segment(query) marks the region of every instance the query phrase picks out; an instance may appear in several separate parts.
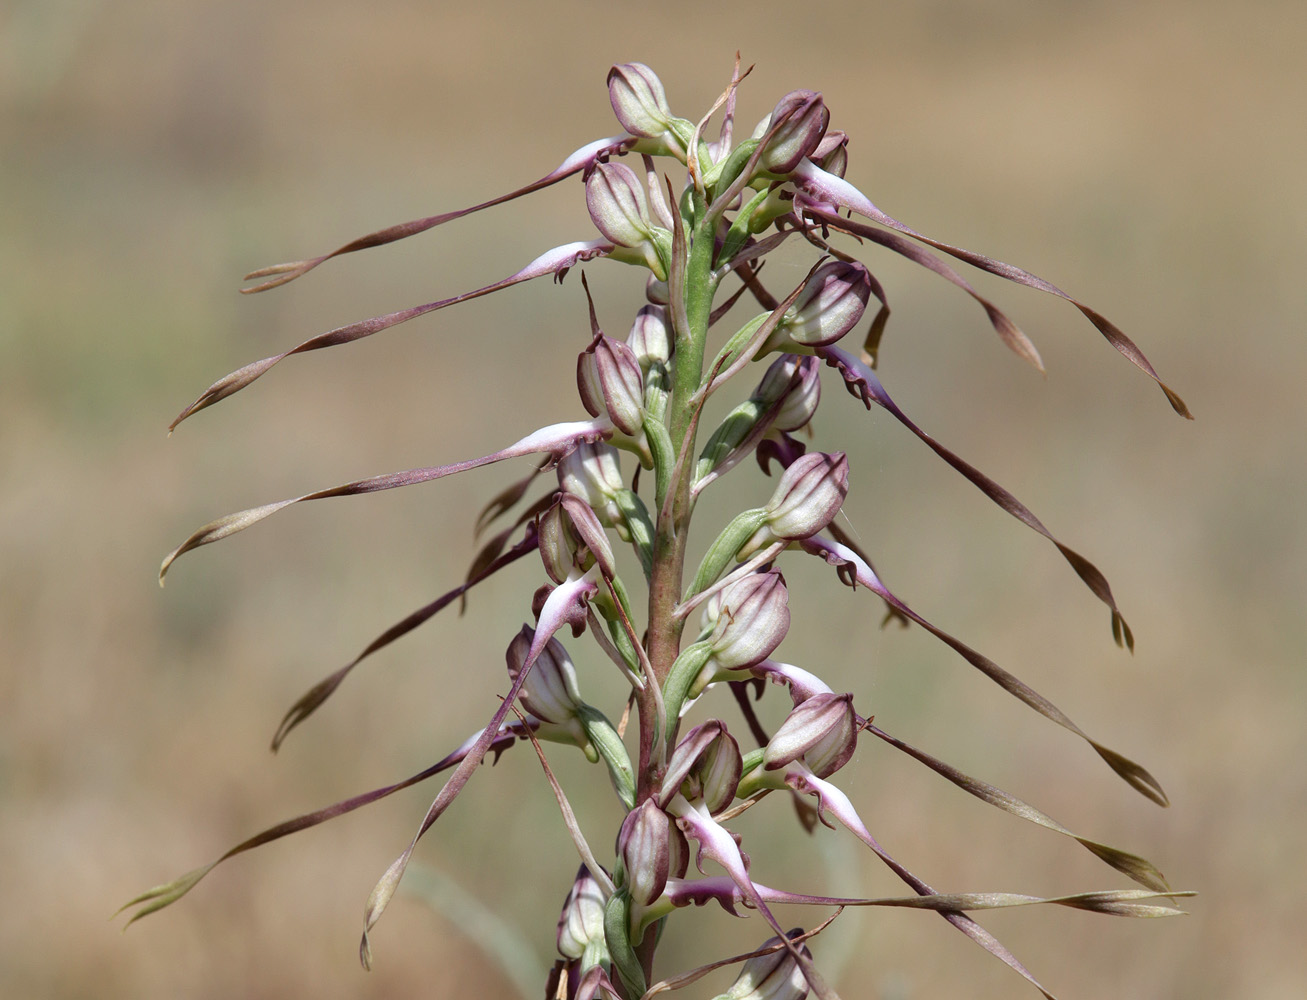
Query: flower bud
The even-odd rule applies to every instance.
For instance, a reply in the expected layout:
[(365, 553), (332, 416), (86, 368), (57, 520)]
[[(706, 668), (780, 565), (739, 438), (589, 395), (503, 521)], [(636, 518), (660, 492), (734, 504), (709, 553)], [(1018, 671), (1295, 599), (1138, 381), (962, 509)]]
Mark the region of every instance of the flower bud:
[[(563, 646), (552, 637), (538, 656), (519, 693), (519, 699), (526, 710), (543, 722), (571, 729), (577, 717), (580, 699), (574, 665)], [(515, 682), (521, 671), (535, 634), (531, 626), (525, 625), (508, 646), (506, 657), (510, 678)]]
[(664, 805), (679, 793), (691, 802), (702, 802), (710, 813), (718, 812), (732, 802), (742, 775), (743, 763), (738, 744), (718, 719), (694, 728), (681, 739), (668, 762), (659, 799)]
[(847, 165), (847, 152), (848, 136), (840, 130), (829, 130), (810, 155), (811, 159), (826, 172), (842, 178), (845, 174)]
[(799, 539), (806, 538), (825, 528), (840, 510), (848, 491), (848, 462), (844, 453), (828, 454), (813, 452), (802, 455), (787, 468), (766, 508), (768, 513), (765, 531), (779, 539)]
[(666, 363), (670, 358), (672, 351), (671, 333), (668, 327), (666, 309), (662, 306), (651, 304), (641, 308), (637, 314), (626, 341), (627, 345), (632, 351), (642, 369), (647, 371), (650, 365), (656, 362)]
[(723, 593), (720, 614), (709, 640), (715, 665), (722, 670), (746, 667), (765, 659), (780, 643), (788, 630), (789, 622), (788, 595), (783, 578), (777, 570), (747, 576), (726, 588)]
[(628, 813), (619, 833), (618, 847), (627, 875), (627, 884), (632, 900), (641, 905), (649, 905), (661, 896), (670, 873), (671, 856), (670, 837), (671, 821), (652, 798)]
[(669, 302), (669, 288), (666, 280), (661, 280), (651, 273), (646, 279), (645, 293), (647, 301), (652, 304), (666, 306)]
[(601, 524), (611, 527), (623, 524), (621, 511), (614, 499), (617, 492), (626, 489), (621, 477), (618, 454), (615, 448), (604, 443), (590, 444), (586, 443), (580, 445), (560, 461), (557, 472), (561, 489), (585, 502), (594, 512)]
[(599, 885), (582, 865), (579, 870), (561, 912), (557, 929), (557, 946), (559, 953), (570, 959), (581, 959), (589, 952), (593, 957), (598, 950), (606, 959), (607, 953), (604, 930), (605, 901)]
[(648, 138), (658, 138), (668, 130), (672, 115), (661, 81), (649, 67), (639, 62), (613, 66), (608, 75), (610, 101), (617, 119), (624, 129), (631, 135)]
[[(745, 962), (736, 980), (727, 992), (718, 996), (713, 1000), (803, 1000), (808, 994), (808, 984), (794, 956), (785, 947), (774, 952), (752, 958)], [(764, 947), (781, 943), (779, 937), (774, 937), (765, 942)], [(800, 945), (799, 950), (807, 957), (811, 957), (806, 945)], [(790, 932), (788, 936), (792, 938), (802, 932), (799, 928)]]
[(824, 346), (838, 341), (858, 323), (864, 312), (871, 293), (871, 277), (866, 268), (857, 262), (828, 261), (816, 270), (793, 305), (786, 313), (762, 350), (793, 350), (796, 344), (808, 347)]
[(826, 132), (830, 116), (820, 94), (809, 90), (796, 90), (784, 96), (778, 103), (760, 130), (763, 135), (774, 125), (780, 125), (766, 144), (758, 161), (759, 168), (774, 174), (785, 175), (790, 173), (811, 153), (815, 150)]
[(586, 180), (587, 207), (595, 225), (604, 236), (619, 246), (634, 248), (648, 242), (652, 234), (648, 201), (642, 182), (630, 168), (621, 163), (599, 163)]
[(734, 799), (742, 775), (743, 761), (738, 744), (730, 734), (723, 730), (701, 757), (699, 763), (692, 773), (692, 779), (697, 782), (700, 796), (710, 814), (718, 812), (730, 805)]
[(643, 418), (643, 382), (640, 364), (634, 351), (628, 346), (600, 332), (586, 350), (577, 357), (577, 381), (582, 403), (592, 416), (606, 415), (623, 434), (637, 438), (642, 432)]
[(593, 561), (598, 563), (602, 572), (608, 576), (614, 576), (616, 572), (613, 553), (605, 532), (593, 510), (581, 499), (566, 493), (541, 516), (538, 526), (539, 549), (546, 572), (555, 583), (563, 583), (575, 567), (588, 569)]
[[(771, 426), (776, 430), (788, 432), (798, 430), (809, 422), (816, 411), (820, 400), (819, 364), (815, 358), (785, 354), (771, 364), (753, 395), (758, 399), (771, 403), (784, 398)], [(795, 384), (796, 372), (798, 380)]]
[(764, 768), (773, 771), (800, 759), (817, 777), (824, 778), (838, 770), (850, 759), (856, 749), (858, 730), (852, 704), (852, 694), (821, 693), (812, 696), (794, 708), (768, 744), (764, 752)]

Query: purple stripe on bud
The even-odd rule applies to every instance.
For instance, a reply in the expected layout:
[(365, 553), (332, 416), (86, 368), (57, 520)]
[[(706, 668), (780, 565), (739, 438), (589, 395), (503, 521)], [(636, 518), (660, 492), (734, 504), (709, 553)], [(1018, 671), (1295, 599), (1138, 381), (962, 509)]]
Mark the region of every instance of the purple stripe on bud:
[(621, 477), (618, 453), (612, 446), (600, 443), (580, 445), (561, 460), (557, 470), (560, 488), (585, 502), (594, 512), (602, 525), (613, 526), (624, 524), (622, 514), (614, 499), (615, 495), (626, 488)]
[(779, 431), (793, 432), (806, 425), (815, 414), (820, 400), (820, 364), (815, 358), (784, 354), (770, 365), (754, 393), (755, 397), (765, 401), (782, 400), (781, 404), (770, 426)]
[(766, 528), (775, 538), (794, 540), (806, 538), (825, 528), (840, 510), (848, 491), (848, 461), (843, 453), (827, 454), (813, 451), (795, 459), (784, 472), (766, 508), (768, 513)]
[(835, 260), (824, 263), (809, 279), (799, 297), (780, 322), (762, 350), (792, 350), (796, 344), (809, 348), (831, 344), (841, 339), (860, 322), (871, 294), (871, 276), (861, 263)]
[[(752, 958), (745, 962), (737, 978), (728, 991), (718, 996), (715, 1000), (802, 1000), (808, 995), (809, 985), (794, 955), (781, 946), (777, 951)], [(773, 937), (763, 944), (762, 949), (782, 944), (780, 937)], [(802, 929), (795, 929), (787, 935), (793, 939), (802, 933)], [(811, 957), (806, 945), (801, 945), (800, 950), (805, 957)]]
[(590, 174), (586, 182), (587, 207), (595, 225), (605, 237), (621, 247), (635, 248), (647, 243), (652, 233), (648, 201), (642, 182), (630, 168), (620, 163), (600, 163)]
[[(642, 369), (646, 371), (655, 362), (666, 363), (672, 355), (672, 339), (664, 306), (651, 303), (641, 308), (637, 314), (627, 338), (626, 343), (633, 353)], [(664, 284), (662, 290), (667, 291)]]
[[(543, 722), (566, 727), (575, 722), (580, 701), (574, 665), (563, 646), (554, 638), (550, 638), (537, 658), (534, 669), (523, 683), (518, 699), (528, 712)], [(515, 681), (521, 672), (535, 635), (535, 630), (525, 624), (506, 650), (506, 659), (510, 677)]]
[(637, 437), (642, 433), (643, 417), (643, 381), (640, 363), (632, 348), (600, 332), (585, 351), (577, 357), (577, 383), (583, 405), (592, 416), (607, 415), (618, 429), (628, 436)]
[(727, 669), (747, 667), (764, 659), (780, 644), (788, 630), (790, 619), (788, 596), (783, 577), (777, 570), (749, 575), (724, 590), (719, 614), (710, 640), (713, 660), (719, 668)]
[(556, 939), (558, 951), (570, 959), (580, 959), (586, 952), (587, 948), (604, 941), (604, 915), (605, 901), (599, 885), (582, 865), (560, 913)]
[(670, 832), (673, 828), (669, 818), (653, 799), (646, 799), (644, 803), (629, 813), (622, 825), (618, 840), (618, 847), (627, 875), (627, 884), (632, 900), (647, 907), (662, 895), (671, 870)]
[(710, 814), (720, 811), (733, 802), (742, 774), (742, 756), (737, 743), (719, 720), (713, 720), (691, 730), (676, 747), (668, 764), (658, 799), (664, 807), (679, 793), (689, 802), (702, 803)]
[(807, 699), (793, 709), (766, 747), (764, 755), (764, 767), (769, 770), (783, 768), (796, 761), (801, 761), (819, 777), (825, 778), (847, 763), (856, 748), (858, 729), (852, 706), (852, 694), (818, 693)]
[(758, 161), (759, 168), (772, 173), (786, 176), (817, 148), (826, 132), (830, 116), (820, 94), (809, 90), (796, 90), (784, 96), (777, 104), (761, 129), (764, 133), (773, 129), (771, 138), (766, 142)]
[(632, 135), (644, 138), (658, 138), (667, 132), (672, 116), (661, 81), (649, 67), (640, 63), (628, 63), (613, 66), (608, 75), (609, 96), (616, 118), (623, 128)]

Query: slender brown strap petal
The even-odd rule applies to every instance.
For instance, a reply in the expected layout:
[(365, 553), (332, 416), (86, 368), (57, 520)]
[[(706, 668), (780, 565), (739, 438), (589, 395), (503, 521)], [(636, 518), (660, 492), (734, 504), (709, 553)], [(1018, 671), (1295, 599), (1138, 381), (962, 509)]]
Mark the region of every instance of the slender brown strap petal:
[(891, 592), (855, 553), (839, 544), (815, 536), (798, 543), (805, 551), (819, 556), (838, 568), (848, 583), (855, 581), (878, 595), (951, 648), (1010, 694), (1047, 718), (1085, 740), (1120, 777), (1143, 795), (1162, 806), (1169, 806), (1169, 801), (1159, 782), (1142, 766), (1092, 739), (1053, 703), (991, 660), (937, 627), (917, 613)]
[(927, 434), (901, 410), (888, 394), (875, 373), (858, 359), (837, 347), (817, 348), (818, 355), (842, 374), (850, 393), (861, 399), (869, 408), (873, 402), (885, 409), (947, 463), (971, 482), (1002, 509), (1053, 543), (1084, 583), (1111, 610), (1113, 635), (1116, 643), (1133, 650), (1134, 643), (1133, 634), (1117, 606), (1107, 579), (1093, 563), (1057, 539), (1031, 511), (1010, 492)]
[(245, 280), (269, 277), (273, 279), (241, 290), (246, 294), (264, 291), (288, 283), (334, 257), (386, 244), (418, 234), (442, 224), (537, 191), (586, 169), (605, 156), (624, 152), (635, 139), (627, 136), (617, 136), (593, 142), (576, 151), (553, 171), (534, 182), (516, 190), (470, 207), (393, 225), (355, 239), (327, 254), (308, 259), (260, 268), (245, 275)]
[(803, 211), (816, 219), (844, 227), (866, 237), (869, 229), (839, 217), (828, 209), (833, 205), (841, 206), (983, 270), (1014, 282), (1060, 297), (1073, 304), (1095, 327), (1114, 348), (1157, 383), (1176, 412), (1187, 419), (1193, 418), (1182, 398), (1165, 384), (1142, 352), (1122, 331), (1100, 314), (1051, 283), (1016, 266), (923, 235), (880, 210), (855, 187), (844, 179), (828, 173), (810, 161), (804, 161), (796, 172), (794, 182), (820, 200), (824, 205), (804, 204)]
[(1155, 893), (1168, 894), (1170, 888), (1161, 872), (1147, 859), (1085, 838), (1075, 833), (1033, 806), (1003, 790), (966, 774), (946, 763), (867, 722), (862, 728), (929, 767), (972, 795), (1013, 815), (1073, 839), (1109, 865)]
[(566, 245), (547, 252), (513, 275), (485, 287), (440, 300), (408, 308), (343, 326), (309, 338), (290, 350), (249, 364), (231, 373), (214, 383), (176, 417), (170, 425), (170, 433), (185, 419), (250, 385), (277, 364), (289, 356), (357, 341), (422, 315), (495, 292), (530, 279), (548, 274), (558, 275), (578, 263), (604, 255), (611, 249), (611, 245), (590, 241)]

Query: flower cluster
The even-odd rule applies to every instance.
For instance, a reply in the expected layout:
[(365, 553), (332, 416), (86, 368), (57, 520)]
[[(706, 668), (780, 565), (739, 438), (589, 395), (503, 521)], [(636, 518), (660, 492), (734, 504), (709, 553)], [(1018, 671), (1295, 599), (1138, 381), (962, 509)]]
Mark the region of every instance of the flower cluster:
[[(1156, 916), (1179, 912), (1156, 898), (1179, 896), (1148, 861), (1078, 835), (1023, 801), (959, 770), (873, 725), (855, 693), (837, 692), (807, 669), (772, 658), (787, 636), (791, 611), (781, 562), (813, 555), (834, 568), (840, 582), (872, 592), (901, 622), (918, 624), (1024, 703), (1087, 742), (1118, 775), (1155, 802), (1167, 804), (1161, 786), (1144, 768), (1093, 739), (1063, 712), (988, 658), (929, 622), (890, 591), (836, 520), (851, 486), (847, 456), (809, 449), (807, 432), (821, 399), (820, 369), (829, 366), (856, 400), (881, 407), (1003, 509), (1048, 539), (1109, 611), (1118, 644), (1133, 641), (1102, 572), (1054, 536), (1016, 497), (924, 432), (895, 404), (874, 369), (888, 314), (884, 289), (847, 247), (879, 246), (929, 268), (977, 300), (1004, 343), (1038, 368), (1039, 354), (1015, 324), (933, 251), (1071, 301), (1117, 350), (1156, 381), (1180, 414), (1188, 412), (1131, 341), (1100, 314), (1024, 270), (922, 235), (884, 213), (846, 180), (848, 137), (834, 129), (822, 95), (803, 89), (785, 95), (744, 139), (735, 135), (738, 59), (730, 83), (705, 116), (695, 122), (673, 114), (660, 79), (641, 63), (614, 66), (607, 84), (621, 134), (583, 146), (545, 177), (507, 196), (366, 235), (326, 255), (255, 271), (250, 292), (285, 284), (333, 257), (397, 240), (579, 174), (597, 236), (550, 249), (511, 276), (480, 289), (337, 328), (233, 372), (206, 390), (173, 424), (249, 385), (289, 355), (357, 340), (426, 313), (600, 258), (631, 265), (643, 276), (646, 299), (622, 340), (603, 332), (591, 303), (590, 340), (576, 358), (576, 383), (587, 419), (551, 424), (485, 457), (365, 479), (232, 514), (202, 527), (165, 559), (160, 576), (179, 555), (244, 529), (291, 504), (413, 485), (518, 457), (535, 460), (530, 474), (490, 501), (476, 528), (509, 522), (478, 554), (465, 582), (394, 625), (290, 708), (274, 739), (274, 748), (319, 707), (362, 660), (418, 626), (502, 568), (538, 553), (541, 585), (508, 630), (505, 694), (480, 728), (444, 759), (412, 777), (271, 828), (230, 850), (221, 860), (450, 771), (409, 846), (381, 878), (368, 902), (361, 954), (370, 963), (369, 933), (393, 896), (418, 841), (456, 797), (486, 756), (527, 740), (539, 756), (582, 864), (559, 916), (551, 997), (633, 999), (688, 985), (725, 962), (654, 980), (662, 924), (685, 907), (714, 901), (731, 914), (757, 913), (771, 936), (756, 952), (730, 960), (741, 965), (738, 979), (718, 1000), (834, 997), (807, 943), (822, 929), (782, 931), (772, 904), (930, 908), (1044, 991), (1030, 972), (971, 916), (991, 907), (1051, 903), (1121, 915)], [(973, 796), (1076, 841), (1140, 886), (1045, 899), (1015, 893), (940, 893), (884, 850), (837, 782), (860, 742), (869, 737), (901, 750)], [(777, 791), (806, 805), (800, 817), (845, 828), (902, 879), (910, 894), (878, 899), (828, 897), (771, 888), (756, 881), (732, 819)], [(625, 815), (611, 857), (596, 854), (547, 764), (541, 740), (576, 748), (604, 769)], [(767, 502), (743, 510), (720, 529), (688, 574), (692, 519), (702, 492), (750, 458), (777, 480)], [(573, 641), (585, 636), (628, 684), (634, 731), (585, 700), (586, 678), (560, 640), (566, 626)], [(818, 258), (798, 285), (773, 294), (760, 277), (766, 255), (790, 240), (809, 243)], [(755, 386), (699, 444), (705, 401), (744, 378)], [(135, 919), (181, 898), (216, 862), (137, 897)], [(789, 716), (769, 735), (752, 708), (773, 683), (789, 697)], [(760, 310), (730, 334), (715, 338), (716, 326), (746, 294)], [(699, 701), (739, 713), (743, 726), (714, 714), (692, 725), (688, 714)], [(642, 580), (623, 580), (615, 553), (624, 545), (636, 556)], [(719, 111), (722, 120), (715, 141), (704, 130)]]

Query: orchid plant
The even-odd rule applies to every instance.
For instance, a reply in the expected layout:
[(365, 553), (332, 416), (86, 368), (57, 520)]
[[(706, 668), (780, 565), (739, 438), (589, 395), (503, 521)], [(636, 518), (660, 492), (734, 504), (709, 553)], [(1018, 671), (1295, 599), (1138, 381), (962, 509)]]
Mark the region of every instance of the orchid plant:
[[(504, 696), (486, 707), (487, 722), (443, 759), (411, 777), (279, 824), (237, 845), (215, 861), (134, 899), (132, 921), (175, 902), (225, 859), (450, 771), (408, 846), (380, 879), (367, 902), (360, 960), (371, 963), (369, 936), (400, 884), (418, 841), (446, 811), (487, 756), (527, 741), (538, 755), (581, 863), (557, 922), (558, 959), (545, 990), (549, 998), (642, 998), (688, 986), (713, 969), (736, 963), (739, 977), (717, 1000), (837, 996), (820, 974), (813, 937), (849, 906), (929, 908), (1050, 996), (1020, 961), (974, 919), (975, 912), (1042, 903), (1139, 918), (1172, 915), (1179, 895), (1148, 860), (1079, 835), (1029, 804), (910, 745), (874, 723), (855, 693), (838, 693), (805, 668), (774, 658), (791, 622), (782, 561), (813, 556), (884, 604), (890, 618), (920, 626), (1026, 705), (1082, 739), (1130, 786), (1162, 806), (1167, 796), (1149, 771), (1094, 739), (1054, 705), (990, 659), (928, 621), (887, 587), (853, 538), (836, 521), (850, 485), (847, 458), (808, 448), (825, 365), (866, 408), (879, 405), (993, 502), (1050, 541), (1109, 612), (1117, 644), (1134, 642), (1103, 573), (1052, 534), (1015, 496), (926, 433), (895, 403), (876, 372), (878, 346), (889, 314), (884, 288), (852, 252), (873, 243), (931, 270), (974, 298), (1005, 345), (1042, 370), (1037, 349), (1013, 322), (946, 262), (944, 256), (1068, 300), (1188, 418), (1188, 410), (1126, 335), (1097, 312), (1027, 271), (923, 235), (886, 214), (846, 179), (848, 138), (832, 128), (822, 95), (796, 89), (742, 139), (735, 131), (736, 93), (744, 77), (737, 57), (729, 85), (699, 121), (674, 116), (659, 78), (642, 63), (613, 66), (607, 88), (622, 133), (583, 146), (536, 182), (481, 204), (383, 229), (322, 256), (254, 271), (248, 293), (283, 285), (337, 256), (389, 243), (578, 176), (598, 236), (550, 249), (510, 276), (479, 289), (333, 329), (222, 377), (181, 413), (172, 426), (244, 388), (292, 355), (359, 340), (408, 320), (539, 277), (559, 279), (582, 263), (609, 259), (638, 269), (646, 297), (623, 341), (602, 331), (591, 301), (588, 344), (578, 355), (575, 376), (586, 418), (551, 424), (488, 456), (355, 481), (231, 514), (198, 529), (164, 560), (159, 579), (182, 553), (225, 538), (296, 503), (415, 485), (512, 459), (531, 459), (531, 471), (488, 503), (475, 528), (509, 521), (477, 554), (465, 581), (388, 629), (289, 708), (273, 739), (274, 749), (331, 696), (361, 661), (413, 630), (507, 565), (538, 554), (544, 576), (508, 643)], [(837, 780), (860, 740), (882, 740), (980, 800), (1074, 840), (1138, 886), (1046, 898), (1007, 892), (939, 892), (882, 848)], [(764, 801), (793, 800), (804, 826), (841, 826), (885, 863), (911, 892), (892, 898), (827, 897), (758, 883), (732, 819)], [(768, 939), (750, 953), (680, 973), (659, 968), (656, 950), (666, 922), (710, 901), (734, 916), (757, 915)], [(574, 748), (603, 768), (624, 815), (611, 856), (595, 849), (615, 839), (586, 837), (542, 750), (542, 741)], [(736, 514), (690, 564), (693, 515), (701, 495), (752, 457), (777, 480), (768, 500)], [(761, 275), (768, 253), (801, 240), (817, 258), (795, 287), (770, 290)], [(625, 679), (629, 699), (610, 716), (583, 698), (585, 673), (602, 665)], [(705, 402), (745, 379), (754, 387), (701, 442)], [(793, 705), (783, 723), (768, 734), (753, 705), (774, 684)], [(816, 928), (784, 930), (771, 910), (777, 903), (806, 904), (821, 914)], [(559, 639), (565, 630), (598, 646), (598, 662), (580, 671)], [(760, 311), (728, 336), (716, 337), (718, 322), (746, 295)], [(622, 579), (614, 551), (625, 545), (635, 554), (642, 580)], [(691, 708), (702, 702), (710, 716), (692, 725)], [(706, 139), (706, 124), (721, 112), (716, 140)]]

